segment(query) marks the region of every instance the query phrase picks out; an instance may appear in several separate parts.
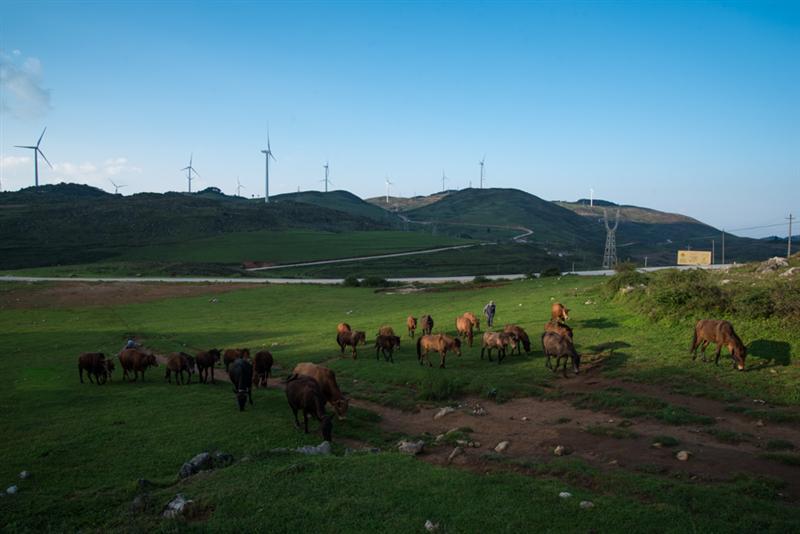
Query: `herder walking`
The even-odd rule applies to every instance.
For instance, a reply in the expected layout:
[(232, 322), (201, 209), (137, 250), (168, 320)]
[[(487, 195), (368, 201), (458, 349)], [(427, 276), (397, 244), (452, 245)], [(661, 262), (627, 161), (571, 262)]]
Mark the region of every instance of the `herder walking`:
[(489, 327), (492, 327), (496, 309), (495, 301), (490, 300), (488, 304), (484, 307), (483, 312), (487, 319), (487, 323)]

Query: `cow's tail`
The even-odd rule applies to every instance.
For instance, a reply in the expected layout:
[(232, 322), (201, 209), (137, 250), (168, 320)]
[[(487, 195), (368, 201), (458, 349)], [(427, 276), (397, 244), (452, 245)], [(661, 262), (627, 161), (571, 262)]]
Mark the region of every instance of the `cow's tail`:
[(421, 346), (422, 340), (422, 335), (421, 337), (417, 339), (416, 346), (416, 350), (418, 358), (418, 359), (421, 358), (422, 352)]

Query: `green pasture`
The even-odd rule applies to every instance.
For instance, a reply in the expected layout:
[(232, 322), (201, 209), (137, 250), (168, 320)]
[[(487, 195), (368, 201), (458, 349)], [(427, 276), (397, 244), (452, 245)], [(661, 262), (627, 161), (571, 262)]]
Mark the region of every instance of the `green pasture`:
[[(393, 445), (402, 436), (383, 433), (376, 414), (354, 407), (346, 421), (334, 421), (334, 457), (310, 457), (270, 450), (321, 442), (315, 422), (308, 437), (295, 431), (283, 392), (278, 387), (253, 392), (255, 405), (239, 413), (229, 384), (174, 386), (163, 381), (163, 367), (148, 370), (145, 382), (123, 383), (119, 368), (112, 383), (102, 387), (78, 383), (76, 359), (81, 351), (117, 352), (130, 334), (160, 352), (242, 346), (273, 351), (281, 378), (299, 361), (324, 362), (336, 371), (342, 389), (354, 397), (411, 410), (419, 402), (445, 403), (464, 395), (482, 396), (487, 404), (525, 395), (560, 396), (559, 381), (545, 368), (537, 339), (554, 299), (569, 306), (578, 349), (589, 359), (604, 358), (603, 374), (631, 380), (658, 383), (685, 393), (723, 399), (744, 411), (753, 409), (753, 397), (780, 406), (761, 410), (779, 414), (799, 406), (800, 365), (796, 356), (800, 333), (769, 321), (736, 323), (745, 343), (759, 342), (747, 362), (747, 373), (692, 361), (687, 357), (693, 317), (652, 323), (601, 291), (598, 278), (567, 277), (494, 284), (489, 287), (443, 286), (432, 291), (405, 293), (357, 288), (301, 286), (268, 286), (209, 296), (159, 300), (130, 306), (122, 302), (62, 309), (13, 309), (0, 305), (0, 373), (7, 383), (0, 390), (0, 458), (0, 484), (20, 486), (18, 495), (0, 497), (0, 531), (205, 530), (222, 531), (421, 532), (427, 519), (440, 523), (444, 532), (527, 531), (790, 532), (800, 524), (800, 510), (782, 502), (775, 481), (740, 477), (728, 483), (705, 484), (682, 478), (623, 471), (602, 472), (578, 461), (541, 462), (523, 466), (535, 473), (481, 473), (436, 467), (394, 452)], [(447, 359), (447, 369), (420, 367), (404, 328), (406, 315), (432, 314), (436, 331), (454, 332), (454, 317), (465, 311), (479, 312), (489, 299), (497, 301), (497, 325), (514, 322), (528, 329), (534, 342), (531, 355), (508, 356), (502, 365), (481, 360), (477, 346)], [(359, 359), (340, 358), (334, 328), (343, 320), (372, 338), (380, 325), (389, 324), (404, 337), (395, 365), (377, 359), (371, 344), (359, 348)], [(235, 465), (175, 483), (179, 465), (200, 451), (220, 449), (237, 458)], [(159, 518), (161, 509), (178, 491), (197, 501), (203, 511), (194, 522), (176, 523)], [(152, 481), (150, 507), (137, 515), (128, 511), (140, 478)], [(344, 439), (379, 447), (382, 452), (345, 455)], [(577, 403), (620, 403), (614, 390), (572, 400)], [(669, 411), (669, 405), (631, 415), (652, 418)], [(4, 284), (0, 286), (0, 301), (20, 286)], [(596, 508), (581, 511), (576, 503), (592, 499)], [(558, 499), (559, 490), (576, 494), (570, 501)], [(685, 424), (694, 414), (683, 414), (671, 424)], [(22, 469), (34, 474), (29, 480), (16, 480)], [(44, 291), (47, 287), (35, 283), (27, 291)]]

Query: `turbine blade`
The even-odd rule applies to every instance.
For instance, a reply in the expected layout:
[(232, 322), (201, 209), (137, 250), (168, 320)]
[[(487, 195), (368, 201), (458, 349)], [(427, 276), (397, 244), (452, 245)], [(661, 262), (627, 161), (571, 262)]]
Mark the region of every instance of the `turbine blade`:
[(29, 149), (34, 149), (34, 150), (38, 147), (32, 146), (25, 146), (15, 145), (15, 147)]
[(272, 161), (277, 161), (277, 160), (274, 155), (273, 155), (270, 150), (270, 152), (268, 152), (269, 157), (270, 157), (274, 160)]
[(36, 150), (47, 163), (50, 168), (52, 169), (53, 167), (52, 165), (41, 150), (37, 147)]
[(45, 127), (36, 144), (36, 147), (38, 147), (46, 131), (46, 127)]

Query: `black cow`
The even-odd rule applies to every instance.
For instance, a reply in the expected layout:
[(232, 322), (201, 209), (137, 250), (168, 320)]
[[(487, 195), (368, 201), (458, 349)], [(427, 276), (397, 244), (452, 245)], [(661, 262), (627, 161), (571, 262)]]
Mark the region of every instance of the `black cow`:
[(233, 386), (233, 390), (236, 396), (240, 411), (244, 411), (245, 404), (249, 400), (250, 405), (253, 405), (252, 394), (253, 372), (253, 366), (251, 362), (243, 358), (240, 358), (233, 361), (230, 365), (228, 372)]

